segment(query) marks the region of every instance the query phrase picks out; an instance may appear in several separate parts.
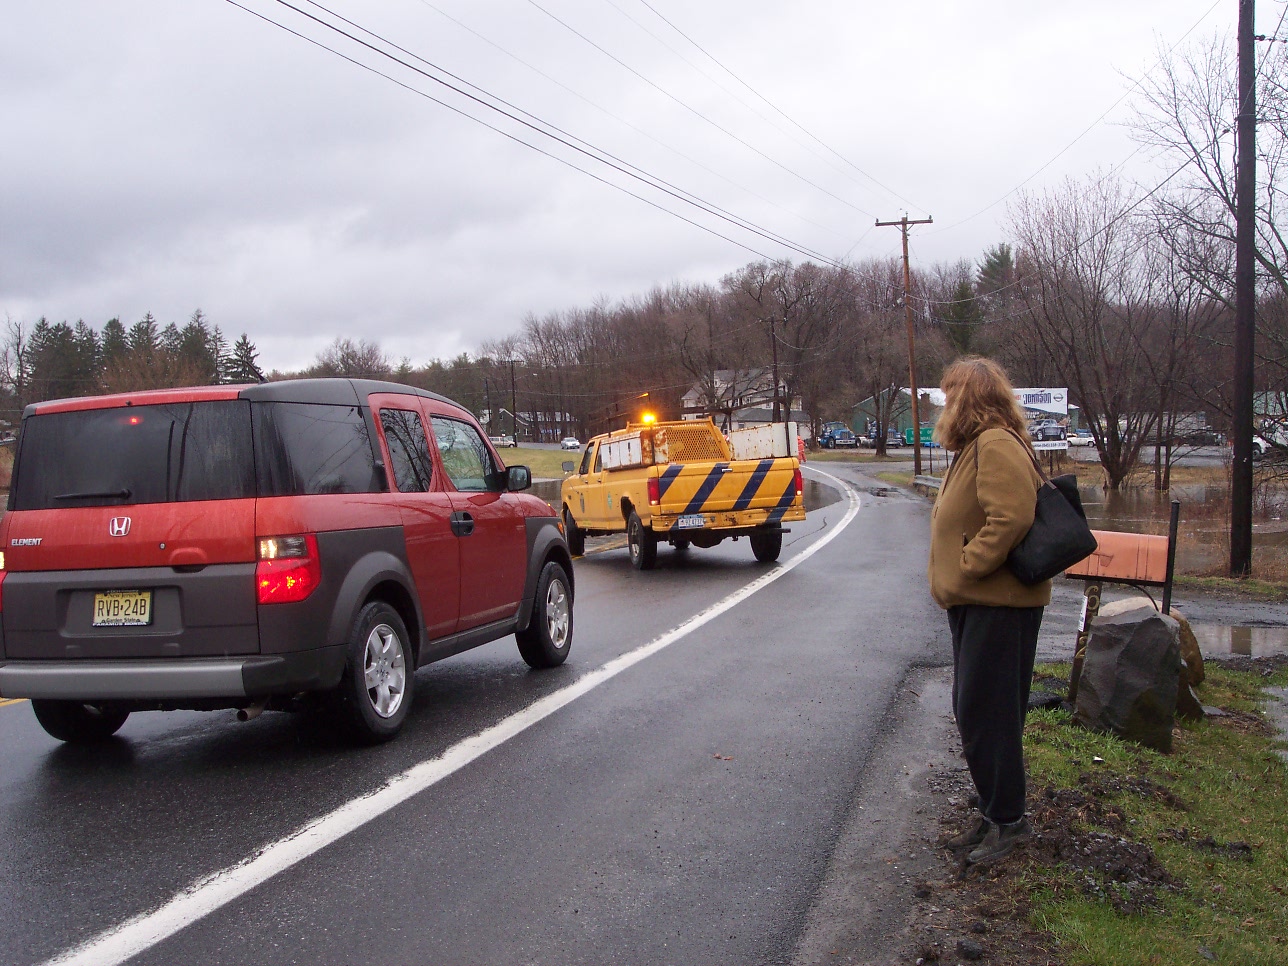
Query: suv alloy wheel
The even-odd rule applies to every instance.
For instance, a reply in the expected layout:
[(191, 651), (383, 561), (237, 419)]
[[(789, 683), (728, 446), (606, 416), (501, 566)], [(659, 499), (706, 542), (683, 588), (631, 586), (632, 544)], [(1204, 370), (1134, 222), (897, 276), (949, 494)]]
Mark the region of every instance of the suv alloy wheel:
[(409, 637), (402, 618), (393, 607), (382, 601), (373, 601), (364, 606), (356, 619), (350, 639), (347, 665), (339, 687), (339, 695), (347, 724), (356, 737), (367, 743), (378, 743), (392, 739), (402, 727), (411, 706), (414, 690), (414, 662), (409, 646)]
[(563, 664), (568, 654), (573, 630), (572, 596), (567, 575), (559, 563), (552, 561), (545, 565), (538, 582), (532, 615), (528, 627), (515, 633), (521, 656), (531, 668), (549, 668)]

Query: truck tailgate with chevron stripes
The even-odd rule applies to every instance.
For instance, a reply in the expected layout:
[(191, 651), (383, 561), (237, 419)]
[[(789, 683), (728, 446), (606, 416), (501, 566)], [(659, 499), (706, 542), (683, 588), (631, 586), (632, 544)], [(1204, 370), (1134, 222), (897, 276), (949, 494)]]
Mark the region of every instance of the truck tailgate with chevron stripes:
[(724, 462), (674, 463), (658, 468), (660, 505), (652, 507), (652, 526), (655, 531), (703, 526), (714, 528), (744, 527), (806, 518), (803, 501), (797, 489), (796, 460), (791, 458), (739, 460)]

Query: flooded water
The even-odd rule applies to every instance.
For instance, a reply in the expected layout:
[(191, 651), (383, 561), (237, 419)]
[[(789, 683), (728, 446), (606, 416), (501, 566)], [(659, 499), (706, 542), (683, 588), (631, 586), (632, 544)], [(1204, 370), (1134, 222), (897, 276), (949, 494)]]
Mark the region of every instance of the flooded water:
[[(1095, 486), (1080, 488), (1080, 495), (1092, 528), (1139, 533), (1167, 534), (1171, 502), (1174, 498), (1181, 502), (1176, 567), (1179, 573), (1204, 573), (1220, 569), (1227, 564), (1229, 557), (1229, 487), (1197, 484), (1172, 487), (1170, 493), (1160, 493), (1148, 488), (1119, 491), (1105, 491)], [(1260, 511), (1254, 514), (1253, 535), (1254, 550), (1270, 550), (1288, 555), (1288, 513), (1283, 503), (1264, 501)]]
[(1288, 654), (1288, 627), (1278, 626), (1231, 626), (1193, 623), (1192, 628), (1204, 656), (1215, 659), (1232, 655), (1260, 658)]

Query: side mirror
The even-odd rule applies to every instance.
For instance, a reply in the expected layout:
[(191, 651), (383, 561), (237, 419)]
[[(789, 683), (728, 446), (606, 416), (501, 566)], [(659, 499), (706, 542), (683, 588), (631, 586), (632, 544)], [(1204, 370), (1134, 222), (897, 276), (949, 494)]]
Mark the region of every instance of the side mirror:
[(519, 465), (508, 467), (507, 474), (507, 490), (512, 491), (521, 491), (530, 488), (532, 482), (530, 469), (527, 466)]
[(572, 461), (562, 461), (562, 472), (566, 475), (572, 474), (575, 468), (575, 463)]

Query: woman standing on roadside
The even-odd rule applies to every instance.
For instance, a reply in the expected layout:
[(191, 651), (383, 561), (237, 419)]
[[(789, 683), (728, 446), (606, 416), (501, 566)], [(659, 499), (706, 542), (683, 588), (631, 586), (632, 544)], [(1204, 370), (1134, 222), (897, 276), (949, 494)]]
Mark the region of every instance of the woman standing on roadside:
[(976, 865), (998, 859), (1032, 834), (1025, 812), (1025, 772), (1022, 737), (1038, 636), (1044, 608), (1050, 601), (1051, 581), (1029, 586), (1019, 581), (1004, 564), (1010, 551), (1023, 539), (1033, 522), (1037, 491), (1041, 485), (1024, 418), (1004, 369), (995, 362), (981, 357), (967, 357), (950, 364), (941, 378), (946, 401), (935, 431), (936, 439), (956, 456), (942, 484), (932, 512), (929, 581), (933, 598), (948, 614), (954, 657), (953, 706), (967, 764), (978, 795), (979, 817), (962, 833), (944, 844), (953, 849), (972, 849), (967, 861)]

